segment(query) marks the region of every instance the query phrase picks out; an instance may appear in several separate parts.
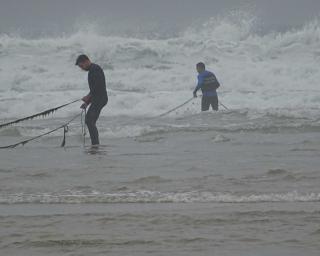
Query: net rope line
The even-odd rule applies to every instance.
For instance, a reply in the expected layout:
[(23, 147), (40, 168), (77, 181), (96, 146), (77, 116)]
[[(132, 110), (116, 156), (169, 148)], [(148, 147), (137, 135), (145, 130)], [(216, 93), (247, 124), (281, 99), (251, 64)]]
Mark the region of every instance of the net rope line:
[(81, 126), (82, 130), (83, 142), (83, 147), (85, 147), (86, 140), (85, 136), (86, 138), (86, 126), (85, 121), (86, 115), (87, 113), (86, 108), (84, 108), (81, 114)]
[(49, 109), (36, 114), (25, 117), (20, 119), (2, 124), (0, 124), (0, 129), (15, 124), (25, 121), (34, 119), (41, 116), (44, 117), (49, 116), (47, 115), (52, 114), (58, 110), (62, 108), (64, 108), (70, 105), (80, 101), (80, 99), (78, 99), (71, 102), (64, 104), (60, 106)]
[(193, 97), (189, 99), (183, 103), (176, 107), (162, 114), (155, 117), (152, 118), (158, 118), (163, 117), (181, 108), (186, 105), (193, 100), (194, 100), (194, 97)]
[[(195, 99), (197, 98), (193, 97), (189, 99), (183, 103), (172, 109), (160, 115), (153, 117), (152, 118), (152, 119), (156, 118), (160, 118), (165, 116), (183, 107)], [(220, 105), (227, 110), (231, 110), (228, 108), (219, 100), (219, 105)], [(202, 95), (201, 95), (197, 97), (199, 97), (200, 98), (204, 96)]]
[(61, 145), (61, 147), (64, 147), (66, 142), (66, 134), (68, 131), (68, 127), (70, 124), (72, 122), (79, 117), (82, 116), (84, 111), (80, 112), (82, 113), (76, 115), (67, 122), (61, 125), (54, 129), (47, 132), (31, 138), (11, 145), (5, 146), (0, 147), (0, 149), (11, 149), (15, 148), (20, 145), (22, 145), (22, 146), (32, 141), (40, 138), (55, 132), (61, 129), (64, 129), (64, 136), (63, 141)]
[[(80, 114), (78, 114), (71, 119), (67, 122), (54, 129), (42, 134), (20, 142), (11, 145), (5, 146), (0, 147), (0, 149), (11, 149), (15, 148), (20, 145), (24, 145), (32, 141), (40, 138), (55, 132), (61, 129), (63, 129), (63, 140), (61, 146), (61, 147), (65, 147), (66, 141), (66, 134), (67, 134), (69, 130), (68, 125), (72, 122), (79, 117), (81, 117), (81, 130), (83, 138), (83, 146), (85, 146), (86, 129), (85, 126), (86, 109), (83, 109)], [(72, 104), (81, 100), (76, 100), (71, 102), (49, 110), (24, 118), (5, 124), (1, 125), (0, 128), (14, 124), (20, 122), (27, 120), (30, 120), (36, 117), (41, 116), (45, 116), (56, 111), (57, 110)], [(160, 115), (154, 117), (150, 119), (153, 119), (160, 118), (165, 116), (183, 107), (195, 99), (194, 96), (183, 103), (164, 113)], [(229, 110), (225, 105), (220, 102), (218, 103), (225, 108), (227, 110)]]

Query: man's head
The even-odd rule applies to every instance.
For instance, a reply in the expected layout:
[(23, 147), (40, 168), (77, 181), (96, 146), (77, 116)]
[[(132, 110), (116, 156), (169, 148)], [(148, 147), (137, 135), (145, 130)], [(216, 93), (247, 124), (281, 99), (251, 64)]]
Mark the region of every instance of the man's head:
[(74, 64), (78, 66), (83, 70), (88, 71), (90, 67), (91, 63), (91, 62), (87, 55), (82, 54), (77, 57), (76, 64)]
[(205, 71), (205, 64), (201, 62), (197, 64), (196, 67), (198, 73), (203, 73), (201, 72)]

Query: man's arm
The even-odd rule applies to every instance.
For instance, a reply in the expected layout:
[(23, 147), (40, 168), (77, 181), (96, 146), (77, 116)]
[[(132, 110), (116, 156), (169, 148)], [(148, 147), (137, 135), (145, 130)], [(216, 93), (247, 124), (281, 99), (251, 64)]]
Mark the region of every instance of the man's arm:
[(92, 71), (92, 79), (91, 79), (89, 87), (90, 87), (90, 95), (99, 95), (101, 92), (101, 90), (104, 86), (105, 82), (105, 78), (103, 70), (99, 68), (97, 68)]
[(198, 76), (198, 83), (194, 91), (193, 92), (194, 97), (197, 97), (197, 92), (200, 88), (201, 90), (201, 88), (203, 84), (204, 80), (203, 76), (199, 75)]
[(95, 97), (100, 94), (101, 90), (101, 87), (103, 87), (105, 83), (105, 77), (102, 69), (98, 68), (93, 69), (95, 70), (90, 71), (89, 77), (89, 84), (90, 92), (84, 97), (82, 99), (84, 102), (81, 107), (81, 108), (85, 109), (92, 101), (93, 94)]
[(89, 94), (83, 97), (82, 100), (84, 102), (81, 106), (80, 108), (82, 109), (86, 109), (87, 107), (91, 102), (91, 95), (89, 91)]

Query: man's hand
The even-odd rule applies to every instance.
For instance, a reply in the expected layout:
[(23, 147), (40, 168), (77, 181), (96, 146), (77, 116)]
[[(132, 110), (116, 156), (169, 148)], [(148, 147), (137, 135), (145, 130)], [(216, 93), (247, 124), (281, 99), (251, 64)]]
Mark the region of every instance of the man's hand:
[(83, 101), (88, 105), (89, 105), (91, 101), (91, 97), (92, 96), (88, 95), (84, 97), (83, 96), (82, 101)]
[(82, 109), (86, 109), (88, 105), (87, 103), (83, 103), (80, 108)]
[(197, 92), (195, 90), (193, 93), (193, 97), (196, 98), (197, 98)]

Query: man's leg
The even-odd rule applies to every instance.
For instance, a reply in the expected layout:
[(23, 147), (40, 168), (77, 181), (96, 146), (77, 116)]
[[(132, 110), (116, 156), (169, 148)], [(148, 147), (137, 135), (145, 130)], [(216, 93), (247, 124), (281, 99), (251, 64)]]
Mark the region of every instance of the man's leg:
[(204, 96), (202, 97), (201, 110), (204, 111), (208, 111), (210, 106), (210, 102), (209, 97)]
[(91, 140), (92, 145), (99, 145), (99, 135), (98, 130), (96, 126), (96, 122), (99, 117), (101, 110), (103, 106), (101, 107), (95, 104), (91, 104), (88, 111), (86, 115), (86, 119), (85, 119), (89, 132)]
[(214, 111), (218, 111), (219, 109), (218, 96), (213, 96), (211, 100), (211, 104), (212, 108)]

